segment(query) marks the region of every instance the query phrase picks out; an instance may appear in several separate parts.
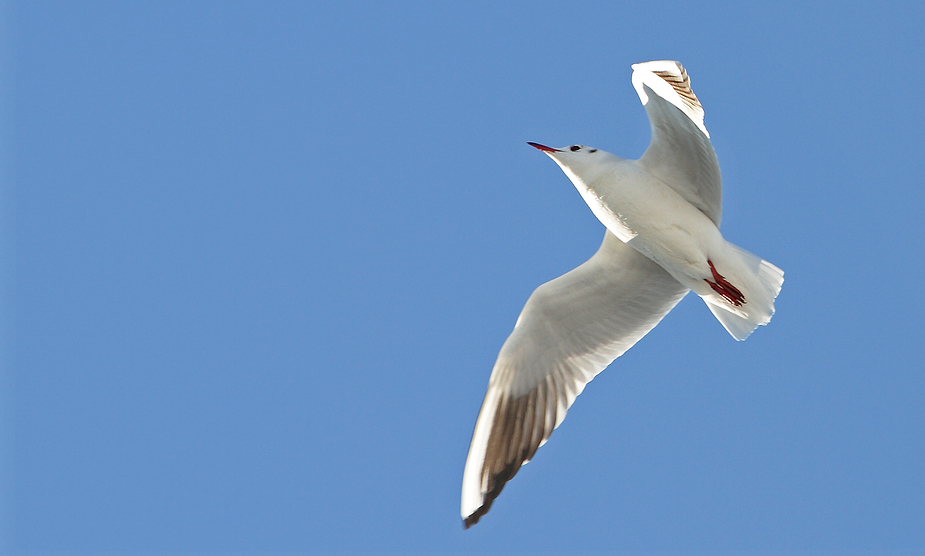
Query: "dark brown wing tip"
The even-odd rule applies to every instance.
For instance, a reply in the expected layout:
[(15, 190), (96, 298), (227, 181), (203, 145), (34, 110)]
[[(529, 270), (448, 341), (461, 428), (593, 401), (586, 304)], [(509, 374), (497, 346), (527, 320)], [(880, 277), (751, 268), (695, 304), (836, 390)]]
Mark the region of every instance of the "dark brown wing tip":
[[(463, 528), (467, 529), (478, 522), (481, 517), (486, 514), (507, 483), (514, 477), (522, 466), (533, 457), (540, 443), (550, 435), (542, 428), (545, 418), (541, 423), (535, 414), (537, 402), (545, 409), (546, 392), (542, 389), (538, 389), (527, 395), (514, 399), (506, 400), (498, 406), (486, 453), (486, 464), (491, 471), (488, 491), (483, 494), (483, 504), (463, 520)], [(538, 393), (542, 391), (542, 402), (538, 402)]]
[(467, 529), (478, 522), (482, 516), (488, 513), (494, 501), (498, 496), (508, 481), (510, 481), (520, 468), (522, 463), (514, 465), (513, 463), (508, 465), (505, 469), (495, 475), (491, 490), (485, 494), (483, 505), (478, 508), (475, 512), (463, 520), (463, 528)]
[(473, 525), (479, 522), (480, 518), (486, 514), (487, 514), (495, 498), (500, 491), (500, 490), (492, 497), (486, 497), (485, 503), (472, 514), (463, 520), (463, 527), (465, 531)]
[(464, 530), (468, 530), (472, 525), (476, 524), (480, 520), (481, 516), (487, 513), (487, 509), (483, 506), (473, 514), (463, 520), (462, 524)]

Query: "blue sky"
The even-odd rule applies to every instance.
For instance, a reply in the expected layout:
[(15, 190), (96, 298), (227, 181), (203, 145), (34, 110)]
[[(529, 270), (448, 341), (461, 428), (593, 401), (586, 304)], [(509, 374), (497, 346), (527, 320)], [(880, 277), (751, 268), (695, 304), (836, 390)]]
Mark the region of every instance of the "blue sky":
[[(921, 3), (572, 3), (532, 2), (496, 3), (7, 2), (2, 9), (2, 244), (2, 431), (0, 540), (10, 553), (81, 551), (501, 552), (770, 553), (925, 552), (925, 390), (922, 294), (925, 118)], [(724, 173), (724, 236), (786, 270), (774, 320), (739, 344), (691, 294), (651, 333), (588, 386), (556, 433), (508, 486), (483, 521), (467, 532), (459, 524), (459, 489), (468, 443), (494, 359), (532, 289), (587, 260), (604, 232), (559, 168), (525, 141), (560, 146), (579, 142), (635, 159), (649, 143), (648, 121), (629, 80), (632, 62), (677, 58), (688, 68)]]

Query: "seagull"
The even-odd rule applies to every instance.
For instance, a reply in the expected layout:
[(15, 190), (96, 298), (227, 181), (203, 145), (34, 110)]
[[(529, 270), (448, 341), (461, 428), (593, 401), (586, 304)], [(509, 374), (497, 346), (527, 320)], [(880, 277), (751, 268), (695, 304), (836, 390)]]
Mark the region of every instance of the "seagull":
[(677, 61), (653, 61), (633, 65), (632, 83), (648, 115), (652, 131), (651, 143), (639, 160), (629, 160), (580, 144), (555, 149), (538, 143), (528, 143), (546, 154), (563, 170), (606, 231), (600, 248), (588, 261), (569, 272), (538, 287), (529, 298), (497, 358), (475, 426), (463, 474), (461, 513), (466, 530), (486, 514), (502, 489), (562, 422), (570, 406), (591, 380), (650, 331), (691, 289), (700, 296), (723, 327), (737, 340), (745, 340), (757, 326), (769, 323), (784, 278), (780, 268), (726, 241), (720, 232), (722, 186), (719, 166), (704, 121), (703, 107), (691, 89), (687, 72)]

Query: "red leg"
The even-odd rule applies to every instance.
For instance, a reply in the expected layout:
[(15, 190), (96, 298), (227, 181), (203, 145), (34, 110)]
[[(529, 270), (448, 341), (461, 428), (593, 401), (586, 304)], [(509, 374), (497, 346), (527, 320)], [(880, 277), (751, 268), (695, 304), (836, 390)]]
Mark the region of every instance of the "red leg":
[(715, 282), (705, 279), (705, 280), (711, 287), (715, 291), (728, 301), (735, 306), (741, 306), (746, 303), (744, 295), (734, 286), (730, 283), (721, 275), (717, 272), (712, 262), (707, 260), (714, 278)]

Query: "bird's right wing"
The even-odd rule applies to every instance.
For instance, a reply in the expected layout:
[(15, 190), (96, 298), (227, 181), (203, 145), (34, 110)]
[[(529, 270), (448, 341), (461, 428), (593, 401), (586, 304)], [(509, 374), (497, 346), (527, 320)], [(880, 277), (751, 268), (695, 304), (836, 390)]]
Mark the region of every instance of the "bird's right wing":
[(567, 410), (588, 382), (653, 328), (680, 300), (688, 290), (657, 265), (606, 231), (602, 245), (592, 258), (572, 271), (537, 288), (528, 300), (511, 334), (503, 346), (491, 374), (488, 389), (474, 430), (463, 477), (461, 512), (466, 528), (475, 523), (487, 512), (505, 484), (548, 438), (565, 417)]
[(718, 227), (721, 219), (722, 187), (719, 165), (704, 122), (704, 111), (700, 102), (690, 87), (690, 80), (686, 71), (677, 61), (654, 61), (633, 65), (632, 82), (647, 112), (652, 130), (651, 144), (638, 162), (642, 167), (674, 189), (688, 201), (707, 215)]

